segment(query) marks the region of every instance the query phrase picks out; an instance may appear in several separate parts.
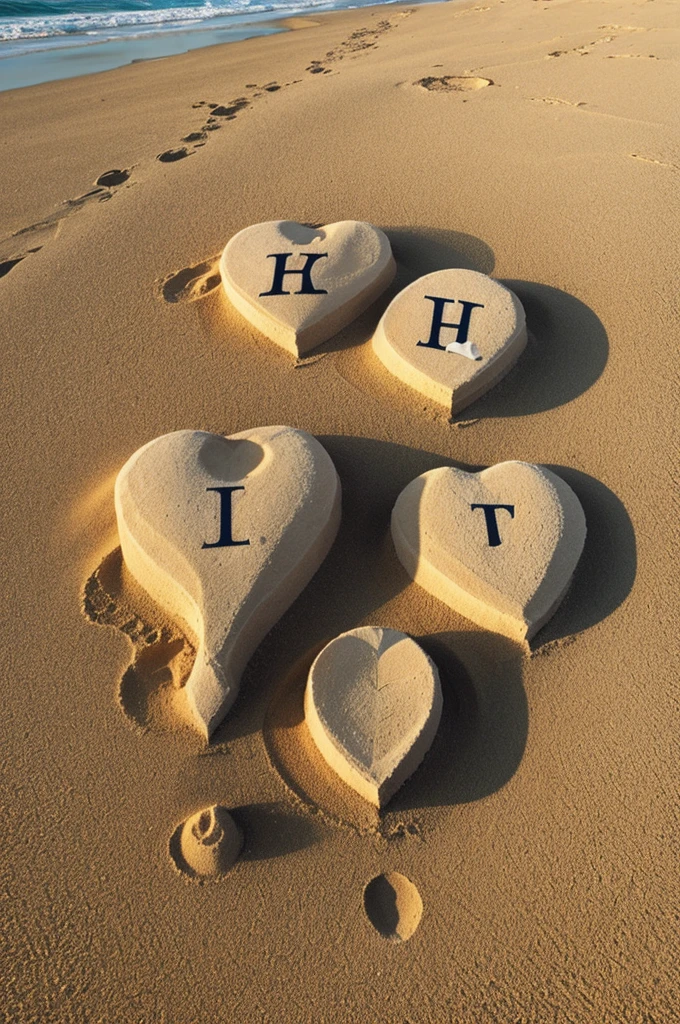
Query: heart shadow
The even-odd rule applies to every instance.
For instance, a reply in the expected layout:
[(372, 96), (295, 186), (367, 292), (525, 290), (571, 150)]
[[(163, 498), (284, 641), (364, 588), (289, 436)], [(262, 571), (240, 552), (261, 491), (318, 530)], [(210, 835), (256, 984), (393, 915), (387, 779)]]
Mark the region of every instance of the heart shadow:
[(313, 845), (321, 839), (324, 829), (312, 818), (295, 813), (286, 803), (273, 801), (245, 805), (235, 808), (231, 813), (244, 834), (244, 846), (242, 858), (248, 861), (259, 861), (284, 856)]
[[(579, 299), (560, 289), (543, 283), (513, 279), (500, 279), (500, 283), (511, 289), (519, 298), (526, 312), (529, 340), (526, 348), (511, 371), (486, 393), (461, 412), (464, 420), (508, 417), (535, 414), (566, 404), (584, 393), (599, 379), (608, 361), (609, 345), (606, 330), (595, 312)], [(467, 269), (490, 275), (496, 265), (493, 250), (481, 239), (463, 232), (427, 227), (382, 226), (390, 240), (398, 271), (392, 284), (363, 314), (310, 354), (310, 358), (352, 348), (369, 342), (384, 311), (395, 296), (416, 279), (439, 270), (451, 268)]]
[(636, 538), (632, 522), (624, 505), (615, 493), (597, 479), (573, 468), (557, 465), (547, 465), (548, 469), (560, 476), (572, 489), (577, 496), (585, 512), (587, 533), (584, 549), (567, 594), (553, 618), (548, 621), (532, 640), (531, 646), (534, 651), (553, 641), (584, 631), (611, 615), (627, 598), (633, 587), (637, 570)]
[(580, 300), (556, 287), (536, 282), (503, 279), (499, 282), (512, 290), (520, 300), (525, 310), (528, 334), (527, 346), (515, 365), (494, 387), (463, 410), (462, 419), (500, 418), (535, 414), (564, 405), (583, 394), (599, 379), (608, 361), (609, 343), (604, 326), (593, 310)]
[(444, 701), (444, 711), (436, 737), (421, 767), (393, 797), (384, 814), (387, 823), (392, 817), (397, 819), (407, 810), (473, 802), (497, 792), (513, 777), (522, 760), (528, 735), (528, 703), (523, 681), (523, 651), (519, 646), (498, 635), (471, 631), (439, 633), (415, 638), (438, 667)]
[(425, 226), (415, 228), (407, 226), (382, 227), (389, 238), (395, 259), (398, 265), (398, 272), (394, 287), (398, 291), (417, 278), (436, 271), (451, 268), (467, 269), (490, 275), (495, 267), (495, 257), (492, 249), (482, 240), (475, 236), (457, 231)]

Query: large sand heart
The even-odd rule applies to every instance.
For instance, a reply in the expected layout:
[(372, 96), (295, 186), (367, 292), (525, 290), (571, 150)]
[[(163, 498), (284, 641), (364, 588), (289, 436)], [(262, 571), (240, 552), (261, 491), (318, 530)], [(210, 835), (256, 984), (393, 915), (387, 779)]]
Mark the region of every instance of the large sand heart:
[(289, 221), (271, 221), (248, 227), (233, 237), (225, 247), (220, 263), (220, 272), (226, 294), (241, 314), (261, 332), (297, 356), (301, 356), (333, 335), (363, 312), (393, 280), (396, 269), (389, 241), (384, 233), (366, 222), (344, 221), (316, 228)]
[(380, 321), (373, 338), (373, 350), (393, 374), (432, 400), (447, 406), (453, 415), (487, 391), (509, 371), (521, 354), (527, 342), (524, 310), (518, 298), (508, 289), (484, 274), (462, 269), (440, 270), (420, 278), (399, 293), (391, 302)]
[(241, 673), (256, 646), (306, 585), (324, 559), (336, 535), (340, 519), (340, 484), (332, 461), (318, 441), (302, 431), (282, 426), (255, 428), (229, 437), (198, 431), (181, 431), (156, 438), (137, 451), (119, 472), (115, 489), (115, 507), (124, 562), (134, 577), (171, 616), (186, 625), (197, 641), (196, 660), (185, 687), (190, 709), (207, 738), (230, 708), (238, 692)]
[(585, 516), (576, 495), (564, 481), (544, 467), (520, 462), (505, 462), (475, 474), (448, 467), (431, 470), (409, 483), (399, 496), (392, 512), (391, 529), (397, 554), (412, 579), (461, 614), (484, 627), (520, 641), (529, 640), (552, 615), (565, 594), (581, 554), (586, 536)]
[(408, 636), (394, 630), (375, 627), (362, 627), (343, 634), (329, 643), (316, 658), (310, 670), (305, 696), (305, 719), (313, 739), (325, 760), (341, 779), (367, 800), (379, 807), (383, 806), (419, 765), (432, 743), (441, 717), (442, 699), (438, 671), (424, 651)]

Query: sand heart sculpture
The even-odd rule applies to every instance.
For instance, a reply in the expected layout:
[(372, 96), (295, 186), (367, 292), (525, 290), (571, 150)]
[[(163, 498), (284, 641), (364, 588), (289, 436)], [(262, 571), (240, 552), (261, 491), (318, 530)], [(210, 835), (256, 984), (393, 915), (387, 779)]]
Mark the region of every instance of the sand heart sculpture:
[(225, 247), (220, 263), (220, 274), (227, 296), (239, 312), (262, 333), (295, 355), (301, 356), (333, 335), (363, 312), (392, 281), (397, 268), (385, 233), (365, 222), (345, 221), (314, 228), (291, 221), (271, 221), (249, 227), (236, 234)]
[(159, 437), (138, 450), (119, 472), (115, 488), (115, 507), (124, 562), (134, 578), (169, 615), (187, 627), (197, 644), (196, 660), (185, 686), (188, 704), (201, 730), (208, 738), (235, 700), (244, 667), (259, 642), (303, 589), (325, 557), (335, 537), (340, 521), (340, 483), (329, 455), (315, 438), (289, 426), (254, 428), (229, 437), (198, 431), (184, 430)]
[(381, 808), (419, 765), (433, 741), (441, 718), (442, 696), (437, 668), (416, 642), (406, 635), (391, 629), (361, 627), (343, 634), (331, 641), (318, 655), (310, 669), (305, 695), (305, 719), (316, 746), (334, 772), (365, 799)]
[(420, 278), (400, 292), (391, 302), (380, 321), (373, 338), (373, 349), (388, 370), (400, 379), (432, 400), (447, 406), (453, 415), (487, 391), (509, 371), (521, 354), (527, 342), (524, 310), (518, 298), (507, 288), (483, 274), (468, 270), (450, 269), (435, 272)]
[(392, 512), (391, 529), (397, 554), (412, 579), (461, 614), (485, 628), (522, 642), (531, 638), (553, 614), (566, 592), (583, 549), (586, 535), (585, 514), (575, 494), (563, 480), (544, 467), (520, 462), (506, 462), (474, 474), (453, 468), (436, 468), (411, 481), (400, 494)]

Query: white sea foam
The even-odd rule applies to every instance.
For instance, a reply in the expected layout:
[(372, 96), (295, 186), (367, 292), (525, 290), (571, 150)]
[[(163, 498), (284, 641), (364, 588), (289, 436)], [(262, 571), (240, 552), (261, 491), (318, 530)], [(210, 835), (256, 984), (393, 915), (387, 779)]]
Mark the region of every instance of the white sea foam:
[(120, 11), (85, 14), (66, 14), (42, 17), (13, 18), (0, 21), (0, 41), (36, 40), (76, 35), (104, 35), (112, 30), (119, 32), (170, 28), (176, 23), (178, 27), (232, 15), (252, 15), (285, 11), (289, 13), (311, 9), (328, 8), (346, 5), (332, 0), (247, 0), (225, 0), (225, 2), (207, 2), (199, 6), (167, 8), (143, 11)]

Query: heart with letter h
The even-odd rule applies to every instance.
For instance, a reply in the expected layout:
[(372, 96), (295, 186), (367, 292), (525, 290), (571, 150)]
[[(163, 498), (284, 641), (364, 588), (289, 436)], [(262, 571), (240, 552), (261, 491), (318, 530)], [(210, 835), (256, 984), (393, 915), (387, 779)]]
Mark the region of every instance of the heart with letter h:
[(388, 306), (373, 336), (373, 350), (391, 373), (432, 400), (447, 406), (452, 416), (487, 391), (509, 371), (522, 353), (527, 341), (524, 309), (514, 293), (486, 275), (470, 270), (453, 269), (438, 271), (420, 278), (400, 292)]
[(339, 331), (364, 311), (392, 281), (396, 268), (388, 239), (382, 231), (365, 222), (345, 221), (315, 228), (290, 221), (272, 221), (251, 226), (237, 233), (225, 247), (220, 263), (220, 273), (225, 292), (233, 305), (258, 330), (296, 356), (303, 355)]

